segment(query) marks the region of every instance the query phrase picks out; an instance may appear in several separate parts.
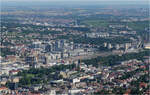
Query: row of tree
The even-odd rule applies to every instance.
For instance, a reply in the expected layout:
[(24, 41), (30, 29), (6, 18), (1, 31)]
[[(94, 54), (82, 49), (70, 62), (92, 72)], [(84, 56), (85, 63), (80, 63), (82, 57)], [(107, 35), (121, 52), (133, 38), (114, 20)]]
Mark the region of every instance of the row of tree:
[(123, 54), (122, 56), (116, 55), (111, 55), (106, 57), (102, 57), (100, 56), (96, 58), (85, 60), (82, 61), (86, 63), (84, 64), (96, 66), (96, 67), (100, 64), (98, 63), (103, 63), (101, 64), (107, 66), (111, 66), (115, 65), (120, 64), (121, 61), (124, 61), (132, 59), (144, 60), (143, 56), (144, 57), (145, 56), (149, 56), (150, 52), (149, 50), (147, 50), (142, 52), (136, 53)]
[(71, 70), (77, 66), (74, 64), (70, 64), (72, 65), (59, 65), (53, 66), (49, 68), (37, 68), (39, 69), (32, 68), (28, 70), (24, 70), (21, 72), (19, 72), (17, 76), (21, 76), (22, 77), (19, 83), (19, 85), (28, 85), (37, 84), (51, 82), (49, 81), (54, 80), (60, 79), (63, 77), (59, 75), (60, 70), (61, 71), (65, 71), (63, 70), (69, 69)]

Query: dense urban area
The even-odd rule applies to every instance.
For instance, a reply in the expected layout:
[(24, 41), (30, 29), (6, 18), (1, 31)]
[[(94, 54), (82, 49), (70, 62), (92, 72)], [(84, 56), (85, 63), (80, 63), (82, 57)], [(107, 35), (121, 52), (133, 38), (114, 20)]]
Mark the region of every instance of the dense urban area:
[(77, 5), (71, 6), (34, 6), (13, 6), (8, 4), (8, 5), (2, 7), (1, 14), (1, 26), (0, 28), (1, 32), (0, 39), (1, 43), (0, 48), (0, 95), (63, 95), (114, 95), (149, 95), (150, 93), (149, 71), (150, 63), (150, 45), (149, 36), (150, 32), (149, 27), (149, 11), (148, 6), (102, 6), (98, 5), (92, 6), (81, 6)]

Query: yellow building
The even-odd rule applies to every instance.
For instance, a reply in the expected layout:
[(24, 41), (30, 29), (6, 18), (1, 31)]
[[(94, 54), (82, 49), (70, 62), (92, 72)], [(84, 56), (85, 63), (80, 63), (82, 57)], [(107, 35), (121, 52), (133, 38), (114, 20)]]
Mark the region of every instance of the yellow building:
[(13, 78), (12, 79), (13, 84), (14, 83), (18, 83), (19, 81), (19, 77), (15, 77)]

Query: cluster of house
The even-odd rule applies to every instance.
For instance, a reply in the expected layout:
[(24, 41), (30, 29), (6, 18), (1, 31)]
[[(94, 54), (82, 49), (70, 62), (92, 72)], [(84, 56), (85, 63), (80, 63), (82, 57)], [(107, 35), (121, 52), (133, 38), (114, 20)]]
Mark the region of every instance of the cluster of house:
[[(101, 65), (97, 67), (93, 67), (92, 65), (87, 65), (84, 63), (82, 63), (77, 61), (73, 64), (77, 64), (75, 68), (71, 70), (67, 69), (59, 72), (58, 74), (62, 76), (62, 79), (50, 81), (48, 84), (40, 84), (32, 85), (29, 87), (24, 87), (20, 88), (16, 85), (15, 84), (19, 82), (20, 77), (16, 77), (13, 75), (15, 75), (20, 71), (16, 70), (13, 70), (9, 71), (9, 75), (4, 75), (1, 81), (1, 85), (4, 85), (5, 85), (8, 80), (12, 82), (12, 84), (11, 88), (7, 88), (4, 86), (1, 87), (0, 89), (0, 93), (14, 93), (18, 95), (23, 95), (23, 93), (37, 95), (47, 95), (66, 94), (87, 94), (97, 92), (102, 90), (111, 91), (115, 88), (122, 87), (126, 88), (128, 90), (132, 88), (134, 86), (130, 84), (133, 81), (138, 81), (139, 78), (144, 75), (148, 74), (149, 71), (146, 69), (149, 64), (149, 59), (145, 59), (144, 62), (140, 61), (136, 59), (134, 59), (130, 60), (121, 62), (117, 65), (110, 67), (101, 66)], [(148, 87), (149, 84), (145, 82), (140, 82), (139, 86), (139, 90), (141, 91)], [(148, 89), (147, 91), (144, 93), (148, 93)], [(139, 70), (138, 72), (133, 72), (136, 71)], [(77, 68), (77, 67), (79, 67), (78, 71)], [(129, 90), (128, 93), (130, 92)]]

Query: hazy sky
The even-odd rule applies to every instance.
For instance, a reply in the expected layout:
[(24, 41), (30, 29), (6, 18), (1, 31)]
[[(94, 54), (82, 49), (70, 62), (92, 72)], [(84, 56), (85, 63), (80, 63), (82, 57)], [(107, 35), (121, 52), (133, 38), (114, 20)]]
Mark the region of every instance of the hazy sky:
[(22, 1), (31, 2), (38, 2), (36, 1), (40, 2), (38, 1), (42, 2), (46, 1), (53, 2), (61, 2), (65, 1), (70, 2), (103, 2), (101, 1), (106, 2), (118, 2), (116, 1), (121, 2), (129, 2), (134, 3), (132, 2), (145, 3), (149, 3), (150, 0), (0, 0), (0, 1), (4, 2), (7, 1), (5, 2), (10, 1), (12, 2), (15, 1), (19, 2), (17, 1), (22, 2)]
[(119, 6), (126, 5), (130, 5), (130, 6), (134, 5), (143, 6), (143, 5), (147, 7), (150, 2), (149, 2), (150, 0), (0, 0), (1, 1), (3, 2), (0, 2), (0, 6), (3, 6), (4, 9), (4, 7), (15, 6), (30, 6), (28, 7), (33, 6), (55, 6), (55, 8), (57, 4), (58, 6), (56, 7), (61, 6), (66, 6), (64, 7), (70, 6), (72, 7), (73, 5), (80, 6), (85, 6), (83, 5), (88, 6), (103, 5), (109, 5), (111, 6), (116, 5), (114, 6), (119, 5)]
[(49, 4), (46, 2), (56, 2), (58, 4), (65, 3), (69, 3), (76, 4), (74, 3), (84, 4), (88, 4), (86, 3), (90, 4), (94, 3), (95, 4), (150, 4), (150, 1), (149, 3), (150, 0), (4, 0), (0, 0), (1, 1), (4, 3), (7, 2), (7, 3), (11, 3), (15, 4), (13, 3), (20, 4), (20, 3), (24, 4), (25, 2), (31, 4), (29, 3), (35, 4), (40, 3), (43, 4), (41, 3), (46, 3)]
[(134, 1), (138, 1), (142, 2), (146, 1), (150, 1), (150, 0), (0, 0), (1, 1), (132, 1), (130, 2)]

